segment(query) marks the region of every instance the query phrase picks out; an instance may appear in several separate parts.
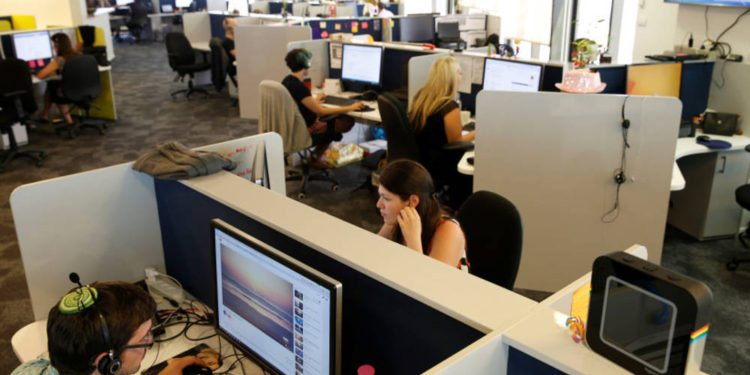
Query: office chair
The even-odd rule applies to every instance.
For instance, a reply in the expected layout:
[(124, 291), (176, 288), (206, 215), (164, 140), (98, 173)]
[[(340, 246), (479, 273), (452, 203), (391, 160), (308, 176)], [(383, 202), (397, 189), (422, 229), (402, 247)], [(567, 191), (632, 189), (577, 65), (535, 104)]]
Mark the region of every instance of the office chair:
[[(750, 184), (746, 184), (739, 187), (735, 190), (735, 195), (737, 203), (744, 209), (750, 209)], [(734, 257), (731, 261), (726, 264), (726, 268), (731, 271), (736, 270), (741, 263), (750, 263), (750, 256), (744, 256), (742, 257)], [(744, 239), (750, 237), (750, 222), (746, 230), (738, 235), (738, 238), (745, 249), (749, 248)], [(750, 144), (744, 149), (750, 153)]]
[(523, 235), (522, 221), (519, 212), (511, 202), (498, 194), (486, 191), (477, 191), (470, 196), (458, 210), (456, 217), (460, 223), (466, 238), (466, 251), (467, 259), (470, 265), (470, 273), (509, 290), (513, 289), (521, 258)]
[(385, 131), (387, 143), (387, 148), (386, 157), (389, 162), (398, 159), (408, 159), (417, 161), (422, 163), (423, 159), (419, 153), (415, 138), (408, 120), (407, 113), (406, 104), (402, 101), (396, 98), (393, 94), (387, 92), (379, 95), (378, 100), (378, 107), (381, 117), (381, 123)]
[[(96, 129), (102, 135), (107, 124), (101, 120), (92, 120), (90, 117), (90, 110), (92, 106), (92, 101), (100, 95), (101, 91), (101, 84), (97, 61), (93, 56), (87, 55), (79, 55), (68, 59), (63, 67), (61, 77), (62, 95), (65, 101), (76, 106), (78, 113), (76, 121), (71, 126), (63, 126), (57, 129), (58, 132), (68, 129), (69, 138), (75, 138), (78, 130), (83, 127)], [(81, 110), (83, 110), (84, 114), (82, 117)]]
[(439, 22), (437, 25), (437, 31), (436, 46), (439, 48), (467, 49), (467, 43), (460, 38), (459, 23), (457, 22)]
[[(211, 74), (212, 82), (217, 91), (221, 92), (226, 84), (226, 79), (228, 75), (228, 69), (230, 62), (229, 56), (224, 48), (222, 44), (222, 40), (218, 38), (212, 38), (209, 43), (209, 46), (211, 50)], [(236, 89), (237, 85), (236, 77), (229, 75), (229, 78)], [(233, 97), (232, 101), (233, 105), (237, 105), (237, 99)]]
[(338, 182), (327, 175), (327, 170), (320, 170), (312, 171), (310, 165), (311, 147), (315, 146), (307, 128), (306, 123), (299, 110), (296, 103), (286, 88), (280, 82), (265, 80), (260, 83), (259, 89), (260, 95), (260, 115), (258, 125), (259, 133), (276, 132), (280, 134), (283, 141), (285, 160), (296, 152), (300, 158), (301, 166), (299, 170), (291, 170), (285, 179), (289, 181), (302, 180), (297, 195), (298, 199), (303, 199), (307, 196), (305, 190), (308, 181), (325, 181), (332, 184), (331, 191), (338, 191)]
[(106, 47), (102, 46), (96, 46), (94, 45), (96, 37), (96, 26), (82, 25), (77, 27), (81, 38), (83, 46), (82, 53), (88, 55), (94, 56), (99, 66), (108, 66), (109, 64), (106, 53)]
[(29, 114), (33, 113), (37, 108), (33, 95), (33, 87), (29, 67), (26, 61), (15, 59), (0, 60), (0, 129), (7, 134), (9, 142), (9, 150), (2, 152), (0, 159), (0, 173), (4, 172), (5, 166), (12, 160), (23, 157), (36, 161), (37, 168), (41, 166), (45, 155), (44, 151), (36, 150), (28, 150), (20, 151), (12, 128), (15, 123), (28, 124)]
[(128, 30), (135, 40), (135, 42), (140, 42), (144, 31), (150, 31), (151, 27), (150, 28), (151, 23), (148, 17), (148, 6), (142, 1), (139, 5), (137, 2), (130, 5), (130, 18), (127, 23)]
[(186, 93), (186, 97), (190, 97), (193, 92), (201, 92), (208, 96), (208, 91), (193, 86), (193, 79), (194, 73), (209, 69), (211, 65), (206, 59), (205, 54), (203, 54), (203, 62), (196, 62), (195, 52), (184, 34), (175, 32), (171, 32), (166, 35), (165, 41), (168, 55), (169, 66), (179, 75), (175, 79), (179, 78), (181, 82), (184, 81), (184, 76), (188, 75), (188, 89), (183, 89), (172, 92), (171, 95), (174, 96), (180, 93)]

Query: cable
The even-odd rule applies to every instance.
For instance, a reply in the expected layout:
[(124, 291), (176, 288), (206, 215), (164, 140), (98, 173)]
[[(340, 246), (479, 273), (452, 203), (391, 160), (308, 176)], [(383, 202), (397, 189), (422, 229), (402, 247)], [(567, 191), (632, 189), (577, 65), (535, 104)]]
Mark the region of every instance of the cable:
[[(245, 368), (244, 369), (244, 364), (241, 360), (242, 358), (237, 357), (239, 358), (238, 361), (240, 361), (240, 367), (241, 365), (243, 375), (246, 375)], [(232, 346), (233, 351), (235, 355), (235, 356), (239, 356), (237, 353), (236, 348), (233, 344)]]
[(747, 9), (747, 10), (742, 13), (736, 18), (734, 22), (723, 31), (722, 31), (716, 39), (716, 43), (720, 40), (723, 35), (731, 29), (739, 22), (740, 18), (744, 16), (750, 12), (750, 8)]
[(630, 125), (630, 120), (625, 117), (625, 109), (629, 96), (626, 96), (621, 107), (621, 131), (623, 143), (620, 161), (620, 167), (614, 171), (614, 180), (617, 184), (616, 191), (616, 196), (613, 208), (602, 216), (601, 220), (605, 223), (611, 223), (615, 221), (619, 215), (620, 201), (620, 190), (622, 185), (627, 182), (626, 167), (626, 152), (629, 147), (628, 136)]

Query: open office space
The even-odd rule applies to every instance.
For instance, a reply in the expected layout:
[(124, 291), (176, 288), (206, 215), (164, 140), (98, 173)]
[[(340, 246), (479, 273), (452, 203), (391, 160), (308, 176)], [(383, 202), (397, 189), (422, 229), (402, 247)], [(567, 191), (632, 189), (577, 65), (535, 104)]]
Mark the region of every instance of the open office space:
[[(714, 300), (709, 335), (698, 343), (705, 346), (701, 371), (708, 373), (742, 373), (750, 361), (747, 357), (748, 264), (729, 272), (724, 264), (748, 252), (734, 237), (750, 218), (734, 200), (734, 189), (748, 182), (750, 137), (710, 135), (714, 140), (726, 140), (731, 147), (717, 152), (697, 143), (695, 136), (678, 137), (679, 121), (709, 109), (749, 116), (750, 59), (750, 16), (741, 17), (748, 8), (677, 4), (655, 0), (613, 0), (605, 10), (607, 22), (570, 22), (574, 19), (599, 18), (601, 2), (537, 0), (522, 2), (460, 1), (462, 14), (445, 17), (424, 13), (453, 13), (452, 2), (407, 0), (391, 5), (393, 20), (363, 16), (368, 7), (352, 2), (327, 7), (328, 18), (316, 17), (322, 5), (292, 3), (282, 23), (281, 3), (267, 2), (194, 2), (209, 11), (185, 12), (191, 5), (157, 1), (138, 43), (132, 43), (120, 11), (87, 14), (85, 1), (2, 2), (0, 16), (34, 15), (34, 27), (1, 32), (3, 59), (39, 51), (20, 48), (24, 37), (61, 32), (80, 42), (79, 25), (95, 26), (95, 43), (111, 65), (99, 68), (101, 92), (90, 117), (109, 121), (103, 134), (83, 128), (70, 140), (43, 124), (29, 130), (21, 149), (43, 149), (48, 154), (41, 168), (19, 158), (6, 165), (0, 177), (0, 193), (5, 197), (0, 224), (2, 347), (1, 373), (9, 373), (19, 363), (9, 342), (14, 333), (31, 322), (46, 319), (47, 311), (69, 288), (67, 273), (77, 271), (84, 282), (112, 279), (137, 281), (148, 266), (176, 277), (195, 298), (220, 311), (265, 295), (241, 289), (243, 269), (280, 278), (277, 264), (259, 268), (235, 257), (248, 246), (264, 251), (266, 245), (293, 259), (284, 275), (290, 295), (262, 306), (274, 328), (261, 328), (270, 339), (256, 354), (281, 373), (323, 373), (338, 366), (346, 374), (367, 363), (380, 373), (626, 373), (625, 369), (572, 340), (565, 323), (575, 291), (587, 284), (595, 257), (622, 250), (710, 285)], [(318, 89), (326, 79), (344, 79), (345, 90), (393, 92), (408, 102), (423, 83), (434, 59), (453, 54), (462, 66), (464, 83), (458, 89), (463, 109), (468, 110), (478, 132), (474, 148), (455, 167), (474, 178), (474, 189), (497, 192), (517, 205), (523, 221), (523, 249), (514, 292), (451, 268), (375, 235), (383, 221), (374, 208), (377, 195), (359, 187), (371, 172), (357, 163), (330, 170), (340, 187), (332, 192), (328, 183), (310, 182), (304, 200), (297, 199), (298, 182), (284, 182), (284, 139), (274, 134), (258, 134), (262, 108), (258, 87), (263, 80), (280, 81), (288, 72), (282, 57), (293, 47), (312, 51), (311, 87)], [(222, 21), (234, 16), (237, 80), (218, 92), (210, 83), (210, 69), (195, 74), (192, 82), (210, 93), (169, 96), (187, 83), (174, 81), (163, 40), (168, 32), (182, 32), (194, 49), (209, 55), (211, 38), (223, 38)], [(238, 161), (242, 169), (178, 182), (158, 180), (130, 169), (130, 163), (155, 146), (168, 140), (219, 152)], [(554, 88), (570, 67), (561, 61), (571, 40), (587, 36), (609, 47), (612, 64), (593, 66), (607, 85), (603, 94), (566, 94)], [(692, 43), (697, 55), (704, 39), (722, 43), (708, 60), (644, 64), (646, 55), (660, 55)], [(371, 127), (383, 121), (378, 101), (366, 102), (376, 111), (351, 113), (359, 123), (344, 139), (356, 143), (371, 138)], [(195, 345), (184, 336), (148, 351), (141, 370)], [(518, 55), (513, 60), (491, 55), (481, 41), (494, 33)], [(377, 54), (381, 69), (348, 69), (358, 52)], [(221, 327), (237, 344), (252, 339), (249, 329), (230, 320)], [(455, 21), (465, 50), (455, 51), (461, 44), (433, 38)], [(340, 291), (324, 278), (302, 279), (299, 263), (341, 283)], [(260, 372), (248, 359), (229, 373)], [(191, 327), (190, 337), (209, 335), (213, 327)], [(339, 33), (355, 35), (353, 43), (327, 39)], [(624, 163), (623, 119), (630, 120)], [(650, 83), (661, 96), (634, 90)], [(508, 2), (544, 10), (540, 17)], [(250, 170), (262, 170), (265, 188), (250, 181), (259, 179)], [(624, 168), (626, 177), (623, 183), (613, 182), (613, 175)], [(417, 25), (429, 16), (430, 37)], [(716, 57), (720, 54), (742, 56), (740, 63)], [(214, 270), (223, 277), (223, 289), (216, 290)], [(327, 310), (313, 307), (313, 300), (333, 304)], [(217, 337), (204, 341), (218, 349)], [(224, 339), (224, 354), (233, 353)], [(750, 131), (745, 120), (738, 130)]]

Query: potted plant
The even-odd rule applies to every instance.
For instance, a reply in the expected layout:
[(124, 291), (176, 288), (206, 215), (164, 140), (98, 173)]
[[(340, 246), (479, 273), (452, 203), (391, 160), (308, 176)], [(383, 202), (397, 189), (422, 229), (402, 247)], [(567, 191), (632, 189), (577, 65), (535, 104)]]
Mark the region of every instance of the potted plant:
[(562, 91), (576, 93), (593, 93), (600, 92), (606, 87), (606, 83), (602, 83), (598, 72), (594, 72), (587, 68), (591, 64), (597, 61), (600, 55), (608, 50), (594, 41), (586, 38), (581, 38), (571, 43), (574, 48), (571, 53), (574, 69), (566, 72), (562, 83), (557, 83), (556, 87)]

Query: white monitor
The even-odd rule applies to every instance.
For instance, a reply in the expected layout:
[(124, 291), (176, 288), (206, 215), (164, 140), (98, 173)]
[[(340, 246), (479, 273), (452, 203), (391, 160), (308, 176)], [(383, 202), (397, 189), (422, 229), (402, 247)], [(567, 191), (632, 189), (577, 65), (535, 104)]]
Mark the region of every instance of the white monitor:
[(534, 92), (539, 91), (541, 82), (542, 70), (542, 65), (503, 60), (491, 58), (486, 58), (485, 61), (483, 83), (483, 90), (512, 91), (525, 91)]
[(188, 8), (192, 4), (192, 0), (176, 0), (175, 2), (175, 6), (178, 8)]
[(116, 5), (121, 6), (130, 4), (134, 2), (134, 0), (116, 0)]
[[(273, 373), (284, 374), (326, 375), (339, 373), (340, 369), (341, 297), (342, 287), (340, 283), (218, 219), (214, 219), (211, 224), (212, 229), (217, 317), (216, 326), (218, 333), (246, 352), (252, 353), (265, 367), (270, 367)], [(279, 237), (288, 238), (280, 233), (274, 233)]]
[(379, 46), (348, 44), (343, 44), (342, 69), (341, 78), (344, 80), (357, 82), (380, 86), (381, 82), (381, 69), (383, 57), (383, 48)]
[(33, 32), (14, 34), (13, 38), (16, 57), (21, 60), (30, 61), (41, 59), (48, 59), (53, 57), (52, 49), (49, 32), (47, 31), (39, 31), (37, 32)]
[(173, 6), (170, 4), (163, 4), (165, 5), (161, 5), (161, 12), (164, 13), (172, 13), (173, 11)]

